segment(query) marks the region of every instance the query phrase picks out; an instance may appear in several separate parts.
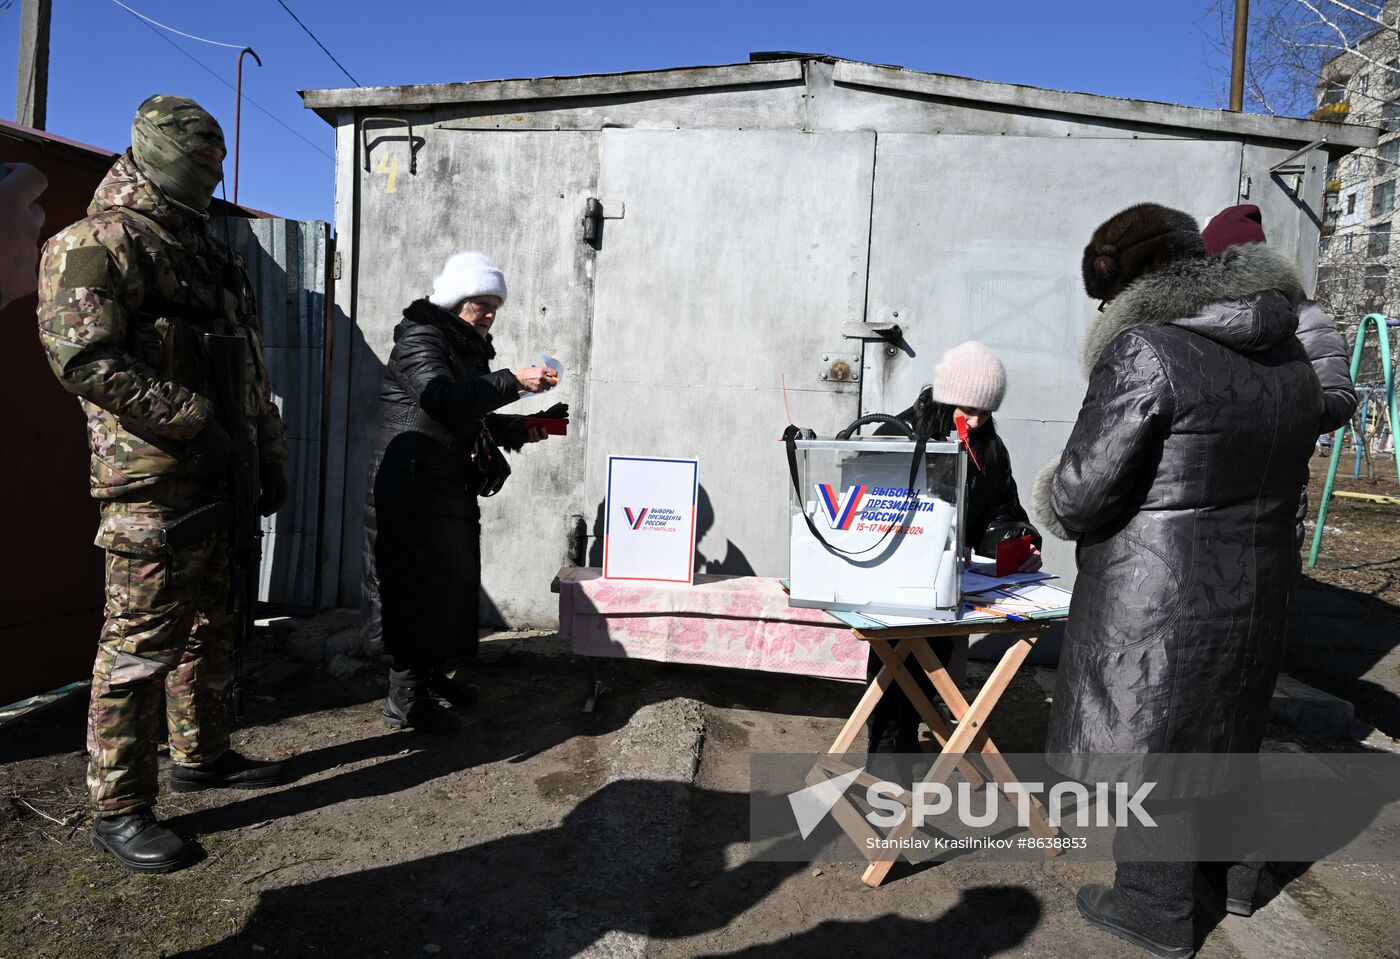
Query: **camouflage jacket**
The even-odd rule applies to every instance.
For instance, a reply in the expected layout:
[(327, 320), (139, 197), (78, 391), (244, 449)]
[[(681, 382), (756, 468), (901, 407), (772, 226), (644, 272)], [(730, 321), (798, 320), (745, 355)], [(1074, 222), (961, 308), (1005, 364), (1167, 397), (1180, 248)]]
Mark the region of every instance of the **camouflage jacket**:
[(202, 347), (202, 333), (243, 333), (250, 341), (244, 420), (263, 461), (285, 461), (288, 443), (278, 411), (272, 402), (252, 290), (242, 264), (223, 243), (214, 238), (206, 221), (195, 219), (173, 207), (136, 168), (129, 151), (115, 163), (95, 193), (86, 218), (59, 232), (45, 245), (40, 266), (38, 315), (41, 341), (50, 365), (66, 389), (78, 396), (88, 420), (92, 495), (99, 499), (123, 498), (166, 479), (198, 477), (184, 446), (217, 411)]

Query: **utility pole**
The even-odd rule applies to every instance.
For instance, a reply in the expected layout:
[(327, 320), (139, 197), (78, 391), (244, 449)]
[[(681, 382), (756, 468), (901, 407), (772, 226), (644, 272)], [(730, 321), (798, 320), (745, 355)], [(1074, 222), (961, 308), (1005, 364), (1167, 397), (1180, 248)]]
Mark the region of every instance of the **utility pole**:
[(21, 19), (15, 116), (18, 124), (44, 130), (46, 123), (46, 116), (51, 9), (51, 0), (23, 0)]
[(1234, 112), (1241, 112), (1243, 107), (1244, 82), (1249, 0), (1235, 0), (1235, 14), (1230, 99), (1229, 109)]

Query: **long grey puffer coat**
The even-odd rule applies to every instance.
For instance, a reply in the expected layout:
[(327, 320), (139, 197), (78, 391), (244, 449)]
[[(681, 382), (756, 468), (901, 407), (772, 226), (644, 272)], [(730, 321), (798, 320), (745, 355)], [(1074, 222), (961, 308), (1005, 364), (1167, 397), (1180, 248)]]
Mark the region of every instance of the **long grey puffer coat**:
[[(1306, 300), (1298, 308), (1299, 323), (1296, 335), (1305, 350), (1322, 389), (1322, 415), (1319, 424), (1319, 434), (1333, 433), (1350, 421), (1358, 405), (1358, 400), (1351, 377), (1345, 340), (1332, 319), (1315, 300)], [(1301, 494), (1295, 518), (1295, 541), (1300, 550), (1305, 542), (1305, 522), (1309, 507), (1306, 484)]]
[(1316, 301), (1306, 300), (1297, 309), (1299, 320), (1296, 335), (1306, 352), (1321, 386), (1323, 409), (1319, 425), (1319, 434), (1332, 432), (1349, 423), (1359, 403), (1350, 374), (1350, 368), (1345, 339), (1337, 329), (1334, 321)]
[(1262, 244), (1231, 248), (1214, 259), (1181, 261), (1139, 278), (1115, 299), (1089, 333), (1082, 358), (1089, 375), (1088, 392), (1059, 465), (1037, 477), (1035, 502), (1043, 523), (1053, 527), (1048, 510), (1077, 543), (1078, 578), (1072, 602), (1047, 744), (1052, 761), (1073, 776), (1085, 767), (1064, 754), (1254, 752), (1261, 741), (1283, 652), (1286, 603), (1300, 570), (1293, 529), (1299, 489), (1305, 482), (1322, 409), (1319, 382), (1295, 333), (1301, 290), (1292, 264)]

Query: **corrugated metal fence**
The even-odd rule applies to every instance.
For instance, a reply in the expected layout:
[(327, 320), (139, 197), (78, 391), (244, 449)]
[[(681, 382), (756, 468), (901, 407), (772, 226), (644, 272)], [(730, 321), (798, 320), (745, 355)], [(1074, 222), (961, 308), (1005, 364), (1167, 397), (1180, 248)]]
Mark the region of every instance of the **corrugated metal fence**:
[(264, 536), (259, 597), (264, 602), (312, 609), (318, 605), (321, 516), (323, 407), (328, 299), (329, 225), (318, 221), (299, 222), (273, 218), (248, 220), (230, 218), (214, 222), (215, 235), (223, 236), (226, 222), (231, 245), (245, 258), (257, 298), (272, 389), (289, 438), (290, 456), (286, 469), (290, 489), (287, 501), (279, 512), (263, 521)]

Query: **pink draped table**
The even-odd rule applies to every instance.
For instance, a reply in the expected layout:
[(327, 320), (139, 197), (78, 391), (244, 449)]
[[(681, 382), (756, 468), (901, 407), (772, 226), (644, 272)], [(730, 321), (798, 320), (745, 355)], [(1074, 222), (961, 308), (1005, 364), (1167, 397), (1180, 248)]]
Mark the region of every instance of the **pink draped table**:
[(793, 674), (866, 684), (869, 645), (856, 637), (849, 628), (820, 610), (789, 607), (787, 594), (775, 577), (697, 575), (694, 585), (653, 582), (604, 580), (598, 568), (579, 568), (560, 579), (560, 636), (569, 640), (575, 653), (586, 656), (641, 659)]

